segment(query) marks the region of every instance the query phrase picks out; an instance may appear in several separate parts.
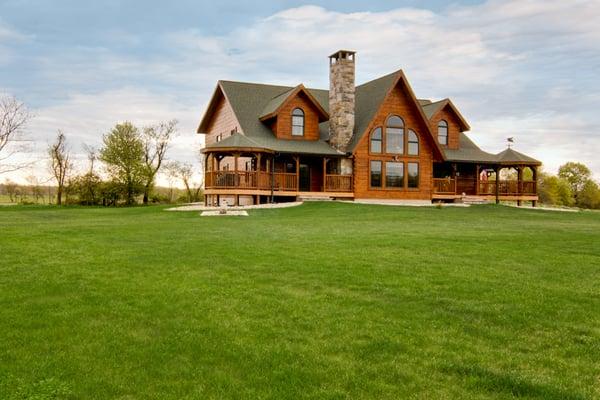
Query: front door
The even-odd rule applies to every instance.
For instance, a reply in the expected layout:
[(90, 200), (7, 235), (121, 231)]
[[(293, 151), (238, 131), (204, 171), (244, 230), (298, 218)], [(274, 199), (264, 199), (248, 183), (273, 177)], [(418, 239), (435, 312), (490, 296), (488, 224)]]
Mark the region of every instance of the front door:
[(299, 169), (299, 191), (310, 191), (310, 169), (308, 165), (306, 164), (300, 164)]

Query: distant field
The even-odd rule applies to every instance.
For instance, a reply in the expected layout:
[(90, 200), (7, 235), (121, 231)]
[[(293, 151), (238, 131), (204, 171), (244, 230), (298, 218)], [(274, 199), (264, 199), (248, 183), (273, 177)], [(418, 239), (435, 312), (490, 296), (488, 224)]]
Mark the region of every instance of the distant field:
[(547, 212), (492, 206), (444, 209), (374, 206), (337, 203), (313, 203), (294, 208), (252, 211), (250, 217), (200, 218), (197, 212), (164, 212), (163, 207), (109, 208), (0, 207), (0, 399), (411, 399), (599, 399), (600, 391), (600, 214)]

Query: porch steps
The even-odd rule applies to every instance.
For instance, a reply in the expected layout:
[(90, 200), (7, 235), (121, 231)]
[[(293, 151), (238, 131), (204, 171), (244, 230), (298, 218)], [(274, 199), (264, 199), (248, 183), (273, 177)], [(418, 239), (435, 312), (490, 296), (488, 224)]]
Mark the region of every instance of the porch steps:
[(458, 200), (464, 204), (476, 205), (479, 204), (489, 204), (493, 203), (493, 201), (479, 196), (469, 195), (462, 197), (462, 198)]
[(316, 196), (308, 195), (302, 195), (298, 196), (298, 201), (332, 201), (333, 199), (332, 197), (320, 195), (314, 195)]

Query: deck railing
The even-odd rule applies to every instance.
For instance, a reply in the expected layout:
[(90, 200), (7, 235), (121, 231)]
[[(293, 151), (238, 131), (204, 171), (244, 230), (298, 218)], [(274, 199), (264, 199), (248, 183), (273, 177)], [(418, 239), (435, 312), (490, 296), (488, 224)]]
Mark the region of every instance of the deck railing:
[[(277, 172), (273, 173), (261, 171), (206, 171), (206, 189), (253, 189), (264, 190), (285, 191), (298, 191), (298, 183), (299, 179), (297, 173), (289, 173)], [(353, 175), (340, 175), (326, 174), (325, 179), (324, 190), (332, 192), (352, 192)]]
[(537, 183), (533, 180), (524, 180), (520, 181), (516, 180), (484, 181), (478, 181), (472, 178), (461, 178), (457, 179), (445, 178), (433, 178), (433, 189), (435, 194), (452, 194), (459, 195), (463, 193), (469, 194), (486, 195), (496, 195), (496, 185), (498, 185), (498, 194), (503, 196), (510, 195), (537, 195)]
[(325, 191), (338, 192), (352, 192), (352, 175), (343, 175), (327, 174), (325, 177), (326, 182), (325, 183)]
[(433, 185), (434, 193), (441, 194), (456, 194), (456, 180), (451, 178), (433, 178)]

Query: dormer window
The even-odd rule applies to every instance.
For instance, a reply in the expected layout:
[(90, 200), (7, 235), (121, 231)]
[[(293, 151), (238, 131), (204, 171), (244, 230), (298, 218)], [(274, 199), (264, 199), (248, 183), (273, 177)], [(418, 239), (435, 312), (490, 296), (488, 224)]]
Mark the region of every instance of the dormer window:
[(447, 145), (448, 143), (448, 125), (446, 121), (445, 120), (441, 120), (438, 124), (438, 140), (439, 144), (443, 145)]
[(303, 110), (300, 108), (295, 108), (292, 112), (292, 136), (304, 136), (305, 115)]

